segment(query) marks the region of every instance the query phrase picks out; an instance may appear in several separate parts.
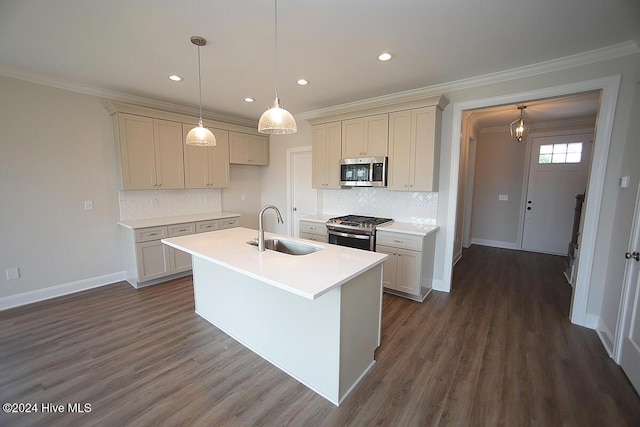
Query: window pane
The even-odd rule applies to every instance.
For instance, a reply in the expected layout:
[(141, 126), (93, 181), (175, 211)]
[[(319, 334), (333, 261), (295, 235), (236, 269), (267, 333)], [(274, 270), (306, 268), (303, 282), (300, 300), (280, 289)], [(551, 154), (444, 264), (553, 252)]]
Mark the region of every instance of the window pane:
[(552, 163), (565, 163), (566, 159), (566, 153), (554, 153), (552, 159)]
[(581, 153), (568, 153), (567, 155), (566, 162), (569, 163), (580, 163), (581, 161)]
[(567, 144), (563, 143), (561, 144), (554, 144), (553, 147), (553, 153), (566, 153), (567, 151)]
[(551, 163), (551, 154), (540, 154), (539, 157), (539, 164), (547, 164)]
[(541, 145), (540, 148), (540, 154), (548, 154), (552, 153), (553, 146), (551, 145)]
[(572, 153), (581, 153), (582, 149), (582, 142), (578, 142), (576, 143), (572, 143), (568, 144), (568, 147), (567, 152)]

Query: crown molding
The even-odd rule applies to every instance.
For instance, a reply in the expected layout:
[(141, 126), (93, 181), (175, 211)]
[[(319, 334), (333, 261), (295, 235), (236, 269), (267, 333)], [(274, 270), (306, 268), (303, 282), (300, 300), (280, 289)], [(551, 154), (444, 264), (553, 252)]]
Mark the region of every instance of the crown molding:
[[(0, 76), (3, 76), (42, 85), (107, 99), (107, 100), (126, 103), (191, 116), (199, 116), (199, 109), (153, 99), (110, 90), (40, 74), (27, 70), (0, 64)], [(203, 118), (248, 127), (257, 127), (257, 121), (203, 110), (202, 112)]]
[(425, 87), (362, 100), (297, 114), (298, 118), (309, 120), (340, 114), (350, 113), (359, 109), (364, 109), (408, 101), (491, 84), (553, 72), (640, 53), (640, 46), (634, 39), (626, 42), (565, 57), (507, 70)]

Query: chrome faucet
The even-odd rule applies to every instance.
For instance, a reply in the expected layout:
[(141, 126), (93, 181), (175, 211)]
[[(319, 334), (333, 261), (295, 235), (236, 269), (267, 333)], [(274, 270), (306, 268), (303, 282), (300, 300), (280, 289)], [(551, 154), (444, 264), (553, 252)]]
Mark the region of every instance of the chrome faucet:
[(284, 223), (281, 214), (279, 210), (276, 206), (272, 205), (268, 205), (263, 208), (259, 214), (259, 223), (258, 246), (258, 251), (261, 252), (265, 251), (265, 243), (263, 225), (263, 215), (266, 210), (271, 209), (275, 210), (277, 217), (277, 221), (280, 223)]

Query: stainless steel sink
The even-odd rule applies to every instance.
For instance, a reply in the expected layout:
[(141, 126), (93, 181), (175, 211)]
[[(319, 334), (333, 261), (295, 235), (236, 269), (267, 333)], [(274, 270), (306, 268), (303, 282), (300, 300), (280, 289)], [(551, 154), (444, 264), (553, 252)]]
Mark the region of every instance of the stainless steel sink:
[[(323, 249), (322, 248), (288, 240), (276, 239), (265, 239), (265, 248), (271, 250), (291, 255), (306, 255)], [(253, 239), (255, 240), (248, 241), (247, 244), (258, 247), (258, 239)]]

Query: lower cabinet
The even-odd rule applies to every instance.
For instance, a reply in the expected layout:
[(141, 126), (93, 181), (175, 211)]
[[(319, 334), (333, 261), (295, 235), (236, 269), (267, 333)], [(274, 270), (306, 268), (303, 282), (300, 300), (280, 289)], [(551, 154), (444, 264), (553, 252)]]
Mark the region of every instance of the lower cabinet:
[(435, 233), (430, 233), (424, 236), (378, 230), (376, 237), (376, 252), (384, 253), (390, 256), (384, 261), (383, 276), (383, 286), (385, 291), (422, 302), (432, 289), (433, 273), (433, 261), (435, 249)]
[(237, 227), (239, 223), (238, 217), (228, 218), (193, 222), (135, 229), (126, 231), (126, 244), (129, 249), (127, 259), (127, 281), (136, 288), (147, 286), (163, 282), (170, 279), (190, 274), (192, 267), (190, 254), (165, 245), (161, 241), (161, 239), (228, 228)]
[(299, 238), (315, 241), (326, 243), (328, 242), (328, 238), (327, 231), (325, 224), (314, 221), (310, 221), (300, 220), (299, 225)]

